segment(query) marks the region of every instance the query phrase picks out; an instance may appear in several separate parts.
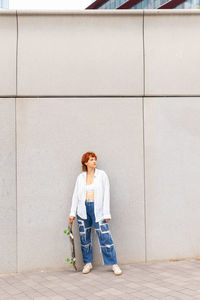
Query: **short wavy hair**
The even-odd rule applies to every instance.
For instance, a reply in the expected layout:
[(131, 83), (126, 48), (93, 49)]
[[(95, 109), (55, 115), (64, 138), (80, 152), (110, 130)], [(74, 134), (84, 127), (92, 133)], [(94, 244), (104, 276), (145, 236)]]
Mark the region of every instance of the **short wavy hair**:
[(97, 161), (97, 155), (93, 152), (87, 152), (83, 154), (82, 157), (81, 161), (82, 165), (82, 171), (87, 171), (87, 166), (84, 164), (87, 163), (90, 157), (95, 157)]

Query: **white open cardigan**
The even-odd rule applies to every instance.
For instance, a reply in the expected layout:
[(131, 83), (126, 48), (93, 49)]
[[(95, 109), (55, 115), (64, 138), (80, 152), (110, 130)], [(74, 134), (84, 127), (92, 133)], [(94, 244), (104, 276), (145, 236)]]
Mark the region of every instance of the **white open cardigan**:
[[(110, 185), (108, 176), (105, 171), (95, 168), (94, 181), (93, 179), (94, 187), (94, 209), (96, 223), (103, 219), (111, 219), (110, 208)], [(87, 172), (83, 170), (78, 176), (76, 180), (75, 186), (72, 198), (72, 203), (71, 207), (70, 216), (74, 216), (79, 215), (83, 219), (87, 219), (86, 209), (85, 205), (86, 193), (86, 176)]]

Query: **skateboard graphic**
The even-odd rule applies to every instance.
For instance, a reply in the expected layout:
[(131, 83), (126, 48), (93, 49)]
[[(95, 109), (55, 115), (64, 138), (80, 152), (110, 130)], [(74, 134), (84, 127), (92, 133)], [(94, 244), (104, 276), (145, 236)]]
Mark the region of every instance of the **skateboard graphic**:
[(73, 220), (72, 224), (68, 224), (68, 228), (66, 229), (64, 229), (64, 233), (68, 235), (69, 236), (71, 252), (71, 257), (67, 257), (65, 260), (71, 264), (72, 264), (75, 270), (78, 271), (82, 268), (81, 257), (80, 249), (79, 251), (75, 251), (78, 250), (80, 247), (80, 245), (77, 245), (78, 243), (80, 241), (75, 239), (74, 232), (77, 233), (77, 228), (75, 228), (75, 225)]

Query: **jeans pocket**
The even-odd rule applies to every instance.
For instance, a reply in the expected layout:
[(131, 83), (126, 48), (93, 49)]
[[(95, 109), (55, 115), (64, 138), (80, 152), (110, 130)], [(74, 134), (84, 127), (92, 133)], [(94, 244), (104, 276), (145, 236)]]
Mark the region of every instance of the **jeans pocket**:
[(81, 245), (82, 252), (83, 256), (87, 256), (90, 252), (91, 254), (92, 247), (90, 242), (89, 244), (85, 245)]
[(101, 221), (99, 224), (100, 230), (101, 232), (105, 232), (109, 231), (109, 226), (107, 222), (105, 222), (105, 220)]
[(107, 245), (104, 247), (102, 247), (102, 250), (104, 254), (108, 257), (112, 258), (113, 257), (113, 253), (114, 247), (113, 245)]

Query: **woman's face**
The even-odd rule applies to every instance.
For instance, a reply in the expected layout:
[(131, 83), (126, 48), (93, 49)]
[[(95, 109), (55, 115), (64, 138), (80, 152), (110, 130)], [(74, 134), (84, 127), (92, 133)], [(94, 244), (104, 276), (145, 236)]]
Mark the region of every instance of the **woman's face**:
[(95, 157), (91, 157), (90, 155), (88, 162), (84, 164), (88, 165), (87, 166), (87, 167), (94, 168), (96, 167), (96, 158)]

